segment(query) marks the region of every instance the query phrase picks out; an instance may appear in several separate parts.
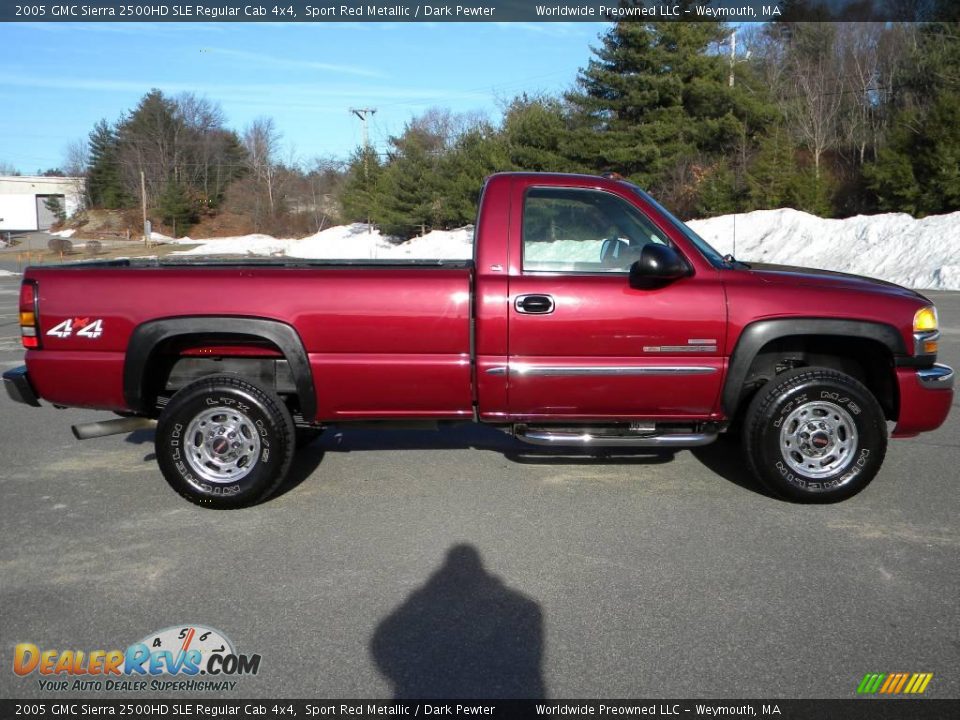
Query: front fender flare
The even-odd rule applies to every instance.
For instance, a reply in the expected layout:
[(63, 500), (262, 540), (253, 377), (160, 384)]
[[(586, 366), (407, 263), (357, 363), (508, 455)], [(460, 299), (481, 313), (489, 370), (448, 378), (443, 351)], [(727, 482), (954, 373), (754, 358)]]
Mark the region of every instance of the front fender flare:
[(739, 405), (743, 386), (750, 368), (759, 351), (768, 343), (779, 338), (795, 336), (817, 336), (852, 337), (868, 339), (878, 342), (888, 348), (894, 357), (907, 355), (907, 349), (902, 336), (895, 327), (879, 322), (825, 318), (786, 318), (784, 319), (761, 320), (750, 324), (742, 331), (730, 359), (728, 371), (721, 398), (722, 409), (730, 419), (735, 416)]

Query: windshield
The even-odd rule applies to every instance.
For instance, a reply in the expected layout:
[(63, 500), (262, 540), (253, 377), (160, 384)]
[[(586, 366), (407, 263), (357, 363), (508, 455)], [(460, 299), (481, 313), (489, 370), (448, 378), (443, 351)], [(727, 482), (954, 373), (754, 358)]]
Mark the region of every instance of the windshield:
[(646, 192), (637, 186), (627, 183), (631, 190), (644, 200), (654, 206), (667, 220), (671, 225), (693, 243), (714, 267), (726, 267), (727, 265), (722, 255), (707, 242), (682, 221), (677, 218), (661, 204)]

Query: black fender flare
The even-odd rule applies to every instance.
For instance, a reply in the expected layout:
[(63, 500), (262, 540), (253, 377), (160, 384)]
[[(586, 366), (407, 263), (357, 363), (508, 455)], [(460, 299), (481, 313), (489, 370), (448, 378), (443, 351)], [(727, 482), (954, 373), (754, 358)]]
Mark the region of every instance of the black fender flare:
[(728, 417), (732, 418), (738, 409), (742, 388), (752, 363), (759, 352), (767, 343), (780, 338), (792, 336), (831, 336), (848, 338), (852, 337), (873, 340), (885, 346), (895, 358), (906, 355), (907, 349), (901, 334), (895, 327), (879, 322), (825, 318), (785, 318), (757, 321), (748, 325), (741, 333), (730, 359), (728, 370), (721, 398), (722, 408)]
[(179, 336), (209, 333), (219, 335), (242, 335), (263, 338), (277, 346), (285, 357), (295, 382), (302, 415), (308, 421), (314, 421), (317, 411), (317, 405), (312, 373), (307, 354), (300, 336), (292, 326), (276, 320), (229, 316), (192, 316), (159, 319), (146, 322), (135, 328), (129, 339), (124, 365), (123, 382), (124, 397), (129, 407), (136, 412), (150, 412), (152, 408), (145, 407), (146, 400), (142, 393), (144, 373), (154, 351), (160, 343)]

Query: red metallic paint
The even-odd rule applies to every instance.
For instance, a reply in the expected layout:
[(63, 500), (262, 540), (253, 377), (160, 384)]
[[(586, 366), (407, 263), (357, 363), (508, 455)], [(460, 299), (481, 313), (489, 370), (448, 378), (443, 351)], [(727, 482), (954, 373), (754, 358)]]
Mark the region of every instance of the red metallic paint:
[(901, 438), (914, 436), (920, 433), (937, 429), (944, 423), (950, 410), (954, 393), (948, 389), (928, 389), (921, 386), (914, 370), (900, 367), (897, 371), (897, 380), (900, 410), (898, 421), (891, 436)]

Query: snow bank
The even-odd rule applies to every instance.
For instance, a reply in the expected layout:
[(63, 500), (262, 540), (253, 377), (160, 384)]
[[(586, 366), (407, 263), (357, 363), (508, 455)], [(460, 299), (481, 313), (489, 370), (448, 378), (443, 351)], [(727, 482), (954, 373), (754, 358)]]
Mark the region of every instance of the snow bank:
[(838, 271), (882, 279), (912, 288), (960, 290), (960, 212), (918, 219), (902, 213), (860, 216), (839, 220), (825, 219), (792, 209), (758, 211), (689, 222), (690, 226), (721, 253), (733, 253), (739, 260), (794, 265)]
[(381, 235), (378, 230), (360, 222), (347, 226), (335, 226), (301, 239), (277, 239), (264, 235), (253, 235), (197, 241), (183, 238), (175, 242), (179, 244), (203, 243), (196, 248), (172, 253), (176, 255), (207, 255), (232, 254), (277, 255), (308, 259), (468, 259), (472, 256), (473, 226), (450, 231), (435, 231), (402, 243)]
[[(825, 219), (791, 209), (779, 209), (690, 221), (690, 226), (722, 253), (733, 253), (740, 260), (813, 267), (873, 277), (916, 288), (960, 290), (960, 212), (917, 220), (906, 214), (859, 216), (842, 220)], [(277, 239), (263, 234), (198, 241), (186, 238), (175, 241), (181, 244), (203, 243), (195, 248), (174, 254), (183, 255), (239, 254), (244, 255), (279, 255), (311, 259), (467, 259), (472, 257), (473, 226), (450, 231), (436, 231), (401, 243), (364, 224), (332, 227), (302, 239)], [(559, 259), (590, 261), (597, 257), (600, 243), (577, 243), (563, 240), (551, 243), (539, 243), (531, 249), (533, 259), (544, 261)], [(578, 246), (578, 258), (568, 255), (571, 243)]]

